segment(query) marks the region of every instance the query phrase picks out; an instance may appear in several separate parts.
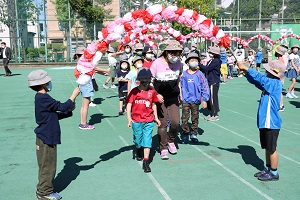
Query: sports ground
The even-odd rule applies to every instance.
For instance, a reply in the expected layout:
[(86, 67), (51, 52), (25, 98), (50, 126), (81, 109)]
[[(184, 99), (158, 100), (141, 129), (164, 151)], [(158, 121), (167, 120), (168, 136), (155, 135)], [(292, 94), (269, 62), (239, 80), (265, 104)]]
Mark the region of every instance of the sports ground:
[[(89, 109), (89, 122), (95, 125), (95, 129), (85, 131), (78, 129), (80, 118), (79, 112), (81, 103), (81, 96), (78, 96), (73, 117), (60, 121), (62, 133), (62, 144), (58, 146), (58, 158), (57, 175), (55, 179), (55, 188), (65, 200), (138, 199), (148, 200), (171, 199), (177, 200), (186, 199), (267, 199), (296, 200), (300, 199), (300, 142), (300, 99), (285, 99), (285, 111), (281, 113), (283, 124), (278, 141), (279, 163), (278, 170), (281, 180), (272, 182), (260, 182), (252, 175), (263, 167), (264, 151), (260, 148), (258, 132), (256, 125), (256, 115), (260, 91), (248, 83), (245, 78), (235, 78), (220, 86), (219, 96), (221, 112), (219, 114), (220, 120), (216, 122), (207, 122), (203, 118), (207, 111), (200, 110), (199, 131), (199, 143), (178, 144), (178, 155), (170, 155), (170, 159), (166, 161), (161, 160), (157, 151), (158, 139), (155, 128), (153, 135), (153, 148), (151, 154), (151, 173), (145, 174), (141, 168), (141, 162), (135, 161), (132, 155), (133, 144), (132, 139), (132, 130), (127, 127), (126, 116), (118, 116), (119, 105), (117, 89), (103, 89), (101, 86), (107, 77), (97, 75), (96, 79), (99, 86), (99, 91), (95, 93), (94, 102), (98, 105)], [(38, 169), (35, 152), (35, 141), (34, 92), (27, 87), (27, 75), (34, 68), (12, 68), (14, 75), (10, 77), (5, 77), (2, 71), (0, 78), (1, 95), (0, 99), (1, 109), (0, 122), (0, 199), (13, 200), (23, 200), (35, 199)], [(76, 85), (72, 67), (45, 68), (53, 79), (53, 91), (49, 94), (57, 100), (64, 101), (68, 99)], [(295, 94), (300, 97), (300, 83), (298, 79)], [(290, 81), (286, 79), (284, 88), (289, 87)]]

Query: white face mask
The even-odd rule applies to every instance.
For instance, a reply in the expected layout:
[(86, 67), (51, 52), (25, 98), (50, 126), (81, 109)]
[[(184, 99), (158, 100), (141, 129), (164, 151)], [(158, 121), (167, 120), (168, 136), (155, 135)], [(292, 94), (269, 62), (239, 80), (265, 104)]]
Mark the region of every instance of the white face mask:
[(213, 58), (214, 55), (210, 53), (209, 52), (209, 57), (212, 58)]
[(125, 70), (126, 68), (127, 70), (127, 64), (123, 64), (122, 63), (121, 68)]
[(189, 62), (189, 65), (191, 68), (195, 68), (194, 69), (198, 67), (198, 62), (196, 61), (192, 61), (194, 62)]
[(146, 58), (150, 60), (153, 59), (153, 55), (151, 54), (146, 54)]
[(49, 93), (52, 89), (52, 82), (50, 81), (46, 87), (46, 88)]
[(131, 51), (131, 49), (127, 48), (125, 50), (126, 53), (130, 53)]
[(138, 63), (137, 65), (136, 63), (136, 68), (138, 68), (138, 69), (142, 67), (144, 65), (142, 63)]
[(173, 64), (174, 62), (175, 64), (178, 60), (178, 57), (176, 56), (168, 55), (168, 61)]
[(298, 51), (297, 47), (296, 49), (293, 49), (293, 53), (296, 54)]

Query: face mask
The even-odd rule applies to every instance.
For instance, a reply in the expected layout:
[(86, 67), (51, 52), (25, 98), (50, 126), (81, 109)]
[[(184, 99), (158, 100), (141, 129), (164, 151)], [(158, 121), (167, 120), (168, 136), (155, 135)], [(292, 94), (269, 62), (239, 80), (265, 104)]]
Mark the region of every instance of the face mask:
[(150, 82), (148, 81), (141, 81), (140, 84), (146, 87), (149, 86)]
[(151, 54), (146, 54), (146, 58), (150, 60), (151, 59), (153, 59), (153, 55)]
[(194, 69), (198, 67), (198, 62), (194, 62), (196, 61), (192, 62), (189, 62), (189, 66), (192, 68), (194, 68)]
[(210, 53), (209, 52), (209, 57), (212, 58), (213, 58), (214, 55)]
[(131, 51), (131, 49), (127, 49), (129, 48), (125, 49), (126, 54), (127, 53), (130, 53)]
[(125, 70), (126, 68), (127, 70), (127, 64), (123, 64), (122, 63), (121, 68)]
[(192, 47), (191, 50), (194, 51), (197, 49), (194, 47)]
[(136, 68), (138, 68), (138, 69), (142, 67), (143, 64), (142, 63), (138, 63), (137, 65), (136, 63)]
[(174, 56), (168, 55), (168, 61), (173, 64), (174, 63), (176, 63), (178, 59), (178, 57)]
[(296, 54), (298, 51), (298, 49), (293, 49), (293, 53)]
[(139, 51), (135, 53), (138, 54), (136, 55), (142, 56), (143, 52)]
[(50, 81), (47, 85), (46, 88), (48, 93), (49, 92), (52, 90), (52, 82)]

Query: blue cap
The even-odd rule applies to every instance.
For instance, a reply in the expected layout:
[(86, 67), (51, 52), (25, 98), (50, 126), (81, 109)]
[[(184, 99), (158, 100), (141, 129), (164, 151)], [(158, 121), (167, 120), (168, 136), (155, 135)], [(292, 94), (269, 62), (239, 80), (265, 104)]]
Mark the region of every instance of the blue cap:
[(152, 76), (152, 75), (151, 71), (147, 68), (142, 67), (138, 72), (137, 77), (138, 81), (140, 79), (147, 78), (151, 78)]

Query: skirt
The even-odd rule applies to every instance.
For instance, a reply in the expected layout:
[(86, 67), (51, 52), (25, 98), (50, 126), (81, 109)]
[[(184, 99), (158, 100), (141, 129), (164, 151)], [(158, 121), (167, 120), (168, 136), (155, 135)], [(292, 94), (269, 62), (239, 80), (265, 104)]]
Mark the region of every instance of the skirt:
[(298, 75), (296, 71), (293, 67), (292, 69), (289, 69), (286, 73), (285, 71), (285, 76), (288, 78), (296, 78), (300, 75), (299, 74)]

